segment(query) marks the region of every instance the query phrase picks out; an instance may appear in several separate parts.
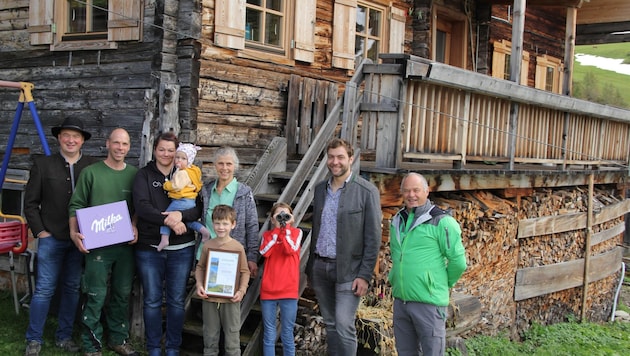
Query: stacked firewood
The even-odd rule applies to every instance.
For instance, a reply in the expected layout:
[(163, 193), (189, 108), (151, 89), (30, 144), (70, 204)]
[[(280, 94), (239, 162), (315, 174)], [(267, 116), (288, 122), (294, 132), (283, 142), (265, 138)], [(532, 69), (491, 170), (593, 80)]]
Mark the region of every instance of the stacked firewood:
[[(588, 189), (584, 187), (571, 187), (563, 189), (529, 189), (506, 191), (477, 191), (437, 192), (429, 194), (431, 201), (443, 208), (449, 208), (462, 229), (462, 239), (466, 252), (468, 268), (452, 292), (475, 296), (481, 301), (482, 319), (475, 327), (459, 336), (506, 334), (515, 338), (533, 322), (549, 323), (561, 321), (569, 315), (579, 315), (582, 303), (582, 288), (574, 288), (524, 300), (519, 302), (514, 301), (514, 280), (516, 271), (520, 268), (541, 266), (584, 258), (585, 229), (518, 239), (519, 220), (547, 216), (586, 212), (589, 204)], [(389, 221), (402, 205), (402, 198), (399, 193), (400, 179), (375, 183), (381, 191), (383, 215), (383, 243), (369, 293), (363, 300), (359, 309), (357, 328), (365, 327), (372, 328), (372, 335), (378, 335), (378, 340), (366, 340), (366, 345), (381, 354), (394, 354), (392, 325), (392, 304), (391, 289), (387, 276), (391, 267), (389, 248)], [(314, 308), (305, 308), (305, 314), (296, 338), (301, 350), (315, 349), (325, 354), (325, 329), (322, 321), (315, 316)], [(619, 276), (614, 275), (589, 284), (588, 319), (604, 320), (613, 296), (609, 292)], [(593, 203), (594, 210), (623, 200), (616, 189), (596, 188)], [(615, 247), (620, 239), (614, 238), (591, 247), (591, 255), (607, 251)], [(622, 221), (623, 216), (613, 220), (593, 227), (594, 232), (608, 229)]]

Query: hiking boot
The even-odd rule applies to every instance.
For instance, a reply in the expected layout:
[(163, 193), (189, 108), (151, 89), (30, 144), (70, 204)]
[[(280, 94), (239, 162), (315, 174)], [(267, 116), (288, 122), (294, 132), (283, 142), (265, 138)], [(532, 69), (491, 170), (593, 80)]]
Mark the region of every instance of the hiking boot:
[(110, 348), (115, 352), (120, 355), (125, 356), (137, 356), (138, 354), (132, 347), (131, 345), (125, 342), (126, 343), (124, 343), (120, 345), (109, 345), (109, 349)]
[(74, 353), (80, 351), (80, 347), (73, 340), (69, 339), (66, 340), (56, 341), (56, 346), (67, 352), (71, 352)]
[(29, 341), (28, 341), (27, 345), (24, 356), (39, 356), (41, 349), (41, 343), (37, 341), (33, 340)]

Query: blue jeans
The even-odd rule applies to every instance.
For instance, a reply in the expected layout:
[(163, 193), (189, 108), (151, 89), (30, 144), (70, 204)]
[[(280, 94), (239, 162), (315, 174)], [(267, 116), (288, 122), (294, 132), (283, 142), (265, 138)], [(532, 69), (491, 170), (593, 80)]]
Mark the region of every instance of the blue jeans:
[[(166, 210), (167, 211), (179, 211), (189, 209), (194, 207), (196, 203), (194, 199), (189, 199), (184, 198), (180, 199), (173, 199)], [(191, 229), (197, 232), (201, 232), (201, 230), (204, 226), (201, 222), (197, 221), (191, 222), (186, 222), (186, 226)], [(171, 235), (171, 229), (167, 226), (160, 226), (160, 235)]]
[(357, 349), (357, 339), (355, 323), (355, 315), (360, 301), (360, 297), (356, 296), (352, 290), (352, 282), (341, 283), (337, 283), (336, 272), (336, 262), (320, 259), (313, 256), (312, 286), (316, 294), (320, 309), (326, 328), (327, 334), (326, 338), (328, 355), (335, 356), (356, 355)]
[(55, 336), (57, 341), (71, 340), (76, 312), (79, 299), (83, 257), (71, 240), (58, 240), (52, 236), (38, 239), (37, 268), (37, 273), (35, 289), (30, 305), (30, 318), (26, 336), (27, 341), (33, 341), (43, 342), (43, 330), (51, 302), (58, 284), (60, 283), (60, 301), (58, 315), (58, 326)]
[(293, 331), (297, 313), (297, 299), (280, 299), (276, 300), (260, 300), (264, 327), (263, 342), (263, 356), (274, 356), (275, 352), (277, 309), (280, 309), (281, 338), (283, 346), (283, 356), (291, 356), (295, 355), (295, 347)]
[(165, 346), (167, 355), (171, 354), (176, 355), (179, 351), (181, 344), (185, 312), (184, 307), (186, 295), (186, 286), (192, 266), (194, 255), (194, 246), (189, 246), (182, 249), (157, 251), (153, 250), (135, 250), (136, 267), (143, 289), (144, 306), (143, 307), (146, 342), (149, 355), (160, 354), (162, 333), (162, 315), (163, 291), (166, 291), (166, 335)]

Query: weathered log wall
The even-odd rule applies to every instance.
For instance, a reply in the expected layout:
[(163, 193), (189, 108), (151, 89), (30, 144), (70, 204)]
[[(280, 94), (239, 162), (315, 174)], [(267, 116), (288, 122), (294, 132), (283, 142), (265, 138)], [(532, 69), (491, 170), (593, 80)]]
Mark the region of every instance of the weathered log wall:
[[(117, 126), (129, 130), (132, 140), (129, 162), (137, 165), (140, 154), (143, 123), (148, 114), (157, 112), (157, 99), (150, 96), (157, 82), (153, 72), (160, 67), (156, 55), (160, 52), (162, 32), (149, 25), (161, 24), (160, 5), (154, 0), (145, 1), (144, 18), (145, 24), (142, 42), (121, 42), (116, 50), (66, 51), (51, 51), (48, 45), (30, 46), (28, 29), (29, 11), (29, 1), (4, 1), (0, 2), (0, 45), (0, 80), (34, 83), (35, 87), (33, 91), (34, 101), (52, 152), (57, 152), (57, 142), (50, 132), (50, 128), (60, 124), (65, 116), (77, 115), (83, 118), (87, 130), (92, 133), (92, 138), (84, 145), (84, 150), (88, 155), (105, 156), (105, 140), (109, 132)], [(43, 150), (30, 113), (27, 106), (23, 113), (10, 164), (11, 168), (29, 169), (31, 156), (42, 154)], [(15, 115), (19, 94), (15, 89), (0, 88), (0, 126), (9, 128)], [(4, 155), (9, 129), (0, 131), (1, 150)]]

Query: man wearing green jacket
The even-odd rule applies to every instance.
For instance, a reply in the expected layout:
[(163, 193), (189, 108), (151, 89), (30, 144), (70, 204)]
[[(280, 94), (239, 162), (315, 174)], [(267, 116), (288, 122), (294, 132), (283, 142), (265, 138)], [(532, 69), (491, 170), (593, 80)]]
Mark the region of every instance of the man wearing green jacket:
[(394, 301), (393, 321), (397, 352), (399, 356), (416, 355), (444, 355), (446, 330), (446, 309), (449, 303), (449, 290), (461, 276), (466, 268), (465, 252), (461, 239), (461, 229), (456, 220), (447, 212), (433, 205), (428, 199), (429, 190), (427, 181), (421, 174), (410, 173), (402, 179), (401, 188), (405, 207), (394, 216), (390, 228), (390, 246), (393, 265), (389, 275)]

